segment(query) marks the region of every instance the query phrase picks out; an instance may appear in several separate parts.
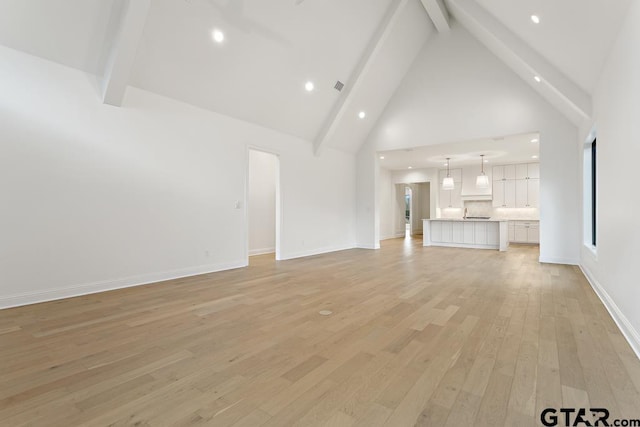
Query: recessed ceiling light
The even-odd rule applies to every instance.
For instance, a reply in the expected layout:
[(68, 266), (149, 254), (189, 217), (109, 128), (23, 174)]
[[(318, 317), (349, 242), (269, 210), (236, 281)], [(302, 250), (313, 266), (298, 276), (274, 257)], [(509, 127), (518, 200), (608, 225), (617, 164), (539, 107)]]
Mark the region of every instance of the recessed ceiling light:
[(531, 141), (531, 143), (535, 143), (539, 142), (539, 139), (537, 138), (533, 138), (535, 139), (531, 139), (530, 143)]
[(412, 169), (412, 166), (409, 166), (408, 169)]
[(313, 91), (315, 87), (314, 83), (311, 81), (307, 81), (305, 84), (305, 90), (309, 92)]
[(531, 21), (536, 24), (539, 24), (540, 22), (540, 18), (539, 16), (534, 14), (535, 15), (531, 15)]
[(225, 37), (224, 33), (220, 30), (218, 29), (214, 29), (212, 32), (212, 37), (214, 41), (218, 43), (222, 43), (224, 41)]
[(541, 82), (541, 78), (540, 77), (536, 75), (535, 77), (534, 75), (534, 80), (539, 83)]
[(484, 163), (488, 163), (490, 161), (485, 159), (484, 162)]
[(537, 159), (539, 157), (537, 155), (533, 155), (532, 157), (533, 159)]
[(379, 159), (383, 160), (386, 158), (384, 156), (380, 156)]
[(366, 117), (366, 113), (364, 111), (360, 111), (362, 112), (359, 112), (358, 116), (360, 119), (364, 119)]

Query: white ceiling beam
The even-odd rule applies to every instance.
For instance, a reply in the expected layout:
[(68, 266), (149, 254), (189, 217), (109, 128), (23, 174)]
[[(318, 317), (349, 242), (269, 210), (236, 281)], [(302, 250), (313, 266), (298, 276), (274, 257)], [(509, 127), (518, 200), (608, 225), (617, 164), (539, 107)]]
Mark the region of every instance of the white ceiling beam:
[(359, 87), (362, 83), (367, 72), (369, 72), (384, 43), (394, 28), (408, 0), (396, 0), (390, 7), (357, 65), (340, 96), (336, 104), (330, 113), (314, 142), (314, 152), (317, 156), (325, 144), (334, 134), (340, 122), (345, 115)]
[(115, 106), (121, 106), (135, 59), (138, 47), (145, 25), (150, 5), (150, 0), (127, 0), (123, 7), (118, 29), (108, 57), (103, 78), (103, 102)]
[[(576, 125), (580, 125), (583, 120), (589, 118), (592, 113), (592, 105), (591, 96), (511, 31), (475, 1), (471, 0), (447, 0), (448, 9), (455, 18), (459, 22), (482, 43), (531, 86)], [(541, 82), (534, 81), (534, 76), (540, 76)]]
[(450, 30), (449, 14), (443, 0), (421, 0), (422, 3), (428, 14), (435, 26), (438, 32), (445, 32)]

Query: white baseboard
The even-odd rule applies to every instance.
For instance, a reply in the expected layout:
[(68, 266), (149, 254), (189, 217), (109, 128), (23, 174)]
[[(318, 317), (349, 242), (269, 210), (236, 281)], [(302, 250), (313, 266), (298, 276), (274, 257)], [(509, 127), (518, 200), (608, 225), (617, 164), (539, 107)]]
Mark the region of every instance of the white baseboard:
[(640, 359), (640, 335), (617, 305), (601, 285), (595, 278), (587, 267), (580, 264), (579, 266), (587, 280), (606, 308), (618, 327), (638, 358)]
[(560, 264), (569, 265), (579, 265), (579, 261), (574, 259), (567, 258), (563, 258), (547, 257), (540, 256), (539, 258), (539, 262), (542, 263)]
[(381, 241), (385, 240), (394, 239), (398, 238), (405, 237), (405, 233), (396, 233), (396, 234), (388, 236), (384, 236), (380, 238)]
[(249, 250), (249, 256), (260, 255), (275, 253), (275, 247), (271, 247), (267, 248), (255, 249)]
[(453, 247), (460, 248), (477, 249), (496, 250), (500, 250), (500, 245), (484, 245), (474, 244), (454, 243), (432, 242), (426, 245), (423, 243), (423, 247)]
[(327, 247), (295, 252), (282, 255), (280, 260), (286, 260), (299, 258), (316, 255), (333, 252), (351, 249), (357, 247), (352, 244), (350, 245), (337, 246), (331, 247)]
[(357, 243), (356, 248), (363, 249), (369, 249), (373, 250), (380, 249), (380, 244), (378, 243), (376, 244), (358, 244)]
[(119, 289), (144, 285), (152, 283), (187, 277), (244, 267), (248, 266), (245, 260), (240, 262), (213, 264), (190, 267), (169, 271), (132, 276), (118, 279), (101, 281), (69, 287), (37, 292), (31, 292), (0, 297), (0, 309), (15, 307), (62, 299), (96, 293)]

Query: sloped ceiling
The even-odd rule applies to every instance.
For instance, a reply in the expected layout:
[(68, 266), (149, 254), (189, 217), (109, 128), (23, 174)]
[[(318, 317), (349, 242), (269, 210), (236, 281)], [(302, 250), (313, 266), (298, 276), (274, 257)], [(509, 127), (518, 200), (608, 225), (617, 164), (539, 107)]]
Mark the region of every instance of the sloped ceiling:
[(122, 0), (1, 0), (0, 5), (0, 44), (18, 50), (94, 74), (102, 73), (104, 65), (104, 45), (108, 38), (112, 36), (110, 22), (116, 20)]
[[(534, 2), (519, 2), (511, 0), (475, 0), (525, 42), (543, 56), (587, 93), (591, 93), (613, 42), (620, 28), (621, 23), (630, 4), (630, 0), (603, 1), (599, 0), (538, 0)], [(529, 18), (534, 14), (540, 17), (540, 24), (534, 24)]]
[[(349, 104), (345, 109), (344, 118), (335, 122), (335, 131), (326, 142), (327, 146), (355, 153), (364, 142), (381, 115), (388, 102), (395, 92), (424, 44), (435, 32), (434, 28), (421, 4), (417, 1), (409, 1), (399, 13), (399, 23), (391, 28), (385, 40), (380, 43), (378, 54), (371, 58), (370, 69), (366, 72), (362, 73), (357, 90), (350, 95)], [(358, 115), (360, 111), (367, 113), (365, 119), (359, 119)]]
[[(261, 125), (314, 142), (315, 150), (320, 145), (356, 152), (368, 137), (423, 45), (432, 43), (436, 31), (424, 7), (446, 4), (453, 17), (532, 87), (577, 125), (590, 114), (590, 94), (630, 0), (607, 2), (600, 0), (542, 0), (525, 4), (508, 0), (372, 0), (204, 0), (151, 0), (147, 15), (137, 24), (142, 31), (141, 41), (132, 42), (137, 51), (130, 70), (119, 74), (129, 76), (125, 83), (214, 111)], [(101, 76), (105, 73), (106, 59), (118, 41), (118, 29), (128, 0), (3, 0), (0, 4), (0, 44)], [(225, 43), (215, 44), (210, 36), (214, 27), (225, 32)], [(332, 113), (346, 96), (349, 102), (336, 120)], [(347, 85), (341, 94), (332, 88), (338, 79)], [(538, 85), (532, 81), (533, 73), (543, 73), (543, 83)], [(304, 90), (305, 81), (313, 81), (316, 89), (310, 93)], [(385, 20), (394, 9), (397, 13), (391, 28)], [(365, 74), (356, 73), (363, 60), (368, 60)], [(330, 137), (321, 137), (328, 123), (333, 127)], [(541, 24), (531, 23), (530, 14), (540, 15)], [(376, 40), (375, 55), (369, 56), (371, 44)], [(366, 119), (356, 118), (359, 111), (366, 111)], [(356, 80), (359, 88), (352, 92), (348, 90)], [(449, 52), (449, 58), (465, 53)]]
[[(132, 74), (131, 85), (227, 115), (255, 123), (312, 141), (339, 94), (333, 87), (337, 80), (346, 82), (366, 46), (393, 0), (307, 0), (296, 7), (294, 0), (153, 0)], [(212, 41), (211, 32), (216, 27), (225, 33), (225, 43), (217, 44)], [(315, 90), (309, 94), (304, 88), (306, 80), (315, 83)]]

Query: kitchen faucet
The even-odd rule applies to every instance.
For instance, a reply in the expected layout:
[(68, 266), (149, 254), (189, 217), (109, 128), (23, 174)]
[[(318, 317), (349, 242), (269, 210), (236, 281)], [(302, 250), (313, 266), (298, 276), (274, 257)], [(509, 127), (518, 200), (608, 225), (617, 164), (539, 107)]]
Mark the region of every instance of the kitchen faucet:
[(468, 208), (465, 208), (464, 210), (463, 219), (466, 219), (467, 218)]

